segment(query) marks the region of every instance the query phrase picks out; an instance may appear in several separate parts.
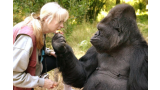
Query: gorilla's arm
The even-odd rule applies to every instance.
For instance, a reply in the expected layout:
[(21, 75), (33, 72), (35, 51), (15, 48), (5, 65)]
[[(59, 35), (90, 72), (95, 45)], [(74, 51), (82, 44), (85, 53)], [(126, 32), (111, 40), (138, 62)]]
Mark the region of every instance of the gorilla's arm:
[(137, 45), (136, 49), (134, 49), (133, 56), (131, 57), (130, 64), (130, 71), (128, 84), (129, 86), (129, 90), (148, 90), (148, 45), (144, 43), (145, 44), (143, 44), (140, 46)]
[[(95, 48), (93, 47), (90, 48), (83, 57), (80, 58), (80, 60), (77, 59), (74, 54), (71, 47), (65, 43), (57, 42), (59, 41), (53, 40), (52, 41), (53, 44), (52, 44), (57, 56), (58, 61), (58, 65), (59, 69), (62, 73), (63, 79), (66, 84), (76, 87), (81, 88), (85, 83), (87, 79), (96, 68), (97, 66), (97, 53)], [(58, 48), (62, 46), (64, 46), (64, 48), (63, 48), (59, 49), (61, 48)], [(55, 37), (57, 36), (54, 36), (53, 39), (57, 38)], [(58, 36), (56, 37), (61, 37), (60, 36), (56, 35)], [(65, 45), (60, 45), (63, 44)], [(63, 51), (65, 52), (60, 52)], [(57, 44), (58, 43), (60, 44)]]

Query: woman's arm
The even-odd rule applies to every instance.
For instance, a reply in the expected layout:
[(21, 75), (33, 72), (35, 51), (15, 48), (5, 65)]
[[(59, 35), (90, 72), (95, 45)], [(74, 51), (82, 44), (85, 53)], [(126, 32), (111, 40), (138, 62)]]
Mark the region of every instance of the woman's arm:
[(31, 56), (33, 49), (32, 39), (29, 36), (25, 35), (20, 35), (15, 42), (13, 46), (13, 85), (17, 87), (28, 88), (32, 88), (38, 86), (43, 86), (44, 84), (44, 79), (40, 78), (37, 76), (32, 76), (28, 73), (25, 72), (28, 66), (29, 61), (29, 57)]
[(55, 57), (56, 57), (55, 52), (52, 50), (48, 48), (45, 49), (45, 54), (54, 56)]

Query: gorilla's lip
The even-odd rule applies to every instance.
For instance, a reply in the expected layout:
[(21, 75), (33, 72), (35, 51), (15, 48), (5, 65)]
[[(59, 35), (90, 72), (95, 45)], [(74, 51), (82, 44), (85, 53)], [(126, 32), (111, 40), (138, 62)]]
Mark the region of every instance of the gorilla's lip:
[(94, 42), (101, 41), (100, 39), (90, 39), (90, 42)]
[(101, 41), (100, 39), (92, 39), (89, 41), (93, 44), (91, 45), (96, 45), (100, 43), (98, 42), (102, 42)]

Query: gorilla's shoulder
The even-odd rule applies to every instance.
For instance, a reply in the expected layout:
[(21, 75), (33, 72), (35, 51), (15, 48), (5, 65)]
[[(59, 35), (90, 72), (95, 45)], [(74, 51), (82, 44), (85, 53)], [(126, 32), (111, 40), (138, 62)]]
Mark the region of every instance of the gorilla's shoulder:
[(95, 47), (93, 46), (91, 46), (86, 53), (97, 52)]

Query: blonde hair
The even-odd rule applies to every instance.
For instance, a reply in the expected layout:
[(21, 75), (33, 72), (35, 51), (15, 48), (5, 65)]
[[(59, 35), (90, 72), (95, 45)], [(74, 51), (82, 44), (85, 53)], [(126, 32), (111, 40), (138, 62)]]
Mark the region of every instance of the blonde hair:
[(68, 11), (60, 6), (58, 3), (54, 2), (50, 2), (48, 3), (47, 3), (42, 7), (40, 11), (40, 15), (39, 18), (34, 18), (34, 13), (30, 14), (32, 15), (28, 17), (24, 20), (24, 25), (22, 26), (29, 24), (30, 21), (31, 23), (33, 28), (33, 32), (36, 38), (36, 44), (38, 49), (42, 49), (42, 48), (44, 44), (44, 39), (42, 29), (42, 23), (44, 20), (45, 18), (48, 23), (49, 24), (53, 19), (57, 19), (56, 20), (57, 23), (61, 21), (65, 21), (64, 22), (68, 19), (69, 15)]

